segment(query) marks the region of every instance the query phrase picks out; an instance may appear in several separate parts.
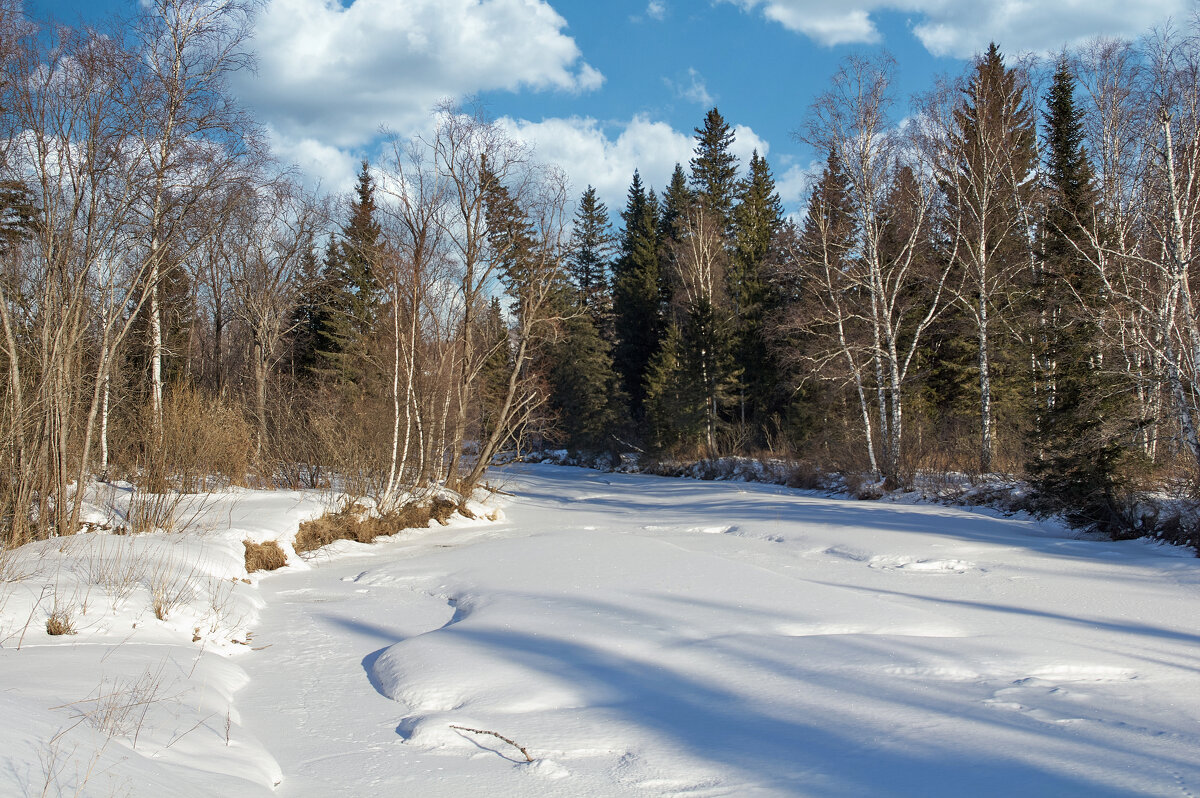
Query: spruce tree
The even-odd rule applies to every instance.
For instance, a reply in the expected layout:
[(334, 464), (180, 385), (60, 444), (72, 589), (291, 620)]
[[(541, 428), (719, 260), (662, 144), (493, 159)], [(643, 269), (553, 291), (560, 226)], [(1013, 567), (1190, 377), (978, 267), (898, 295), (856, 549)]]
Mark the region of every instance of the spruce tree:
[(309, 242), (305, 245), (301, 261), (300, 276), (301, 283), (299, 288), (296, 305), (291, 316), (291, 330), (288, 337), (290, 352), (290, 364), (293, 378), (309, 378), (319, 369), (318, 342), (325, 310), (326, 292), (321, 271), (321, 260), (317, 257), (315, 245), (310, 236)]
[(562, 339), (551, 347), (547, 375), (551, 391), (550, 404), (556, 410), (566, 446), (574, 449), (595, 450), (614, 450), (621, 445), (620, 437), (625, 434), (625, 398), (613, 365), (610, 345), (600, 335), (588, 313), (575, 313), (564, 322)]
[(1099, 298), (1101, 288), (1098, 277), (1084, 255), (1093, 244), (1098, 196), (1084, 143), (1082, 116), (1074, 101), (1074, 79), (1065, 61), (1059, 61), (1046, 101), (1047, 207), (1041, 255), (1041, 296), (1044, 325), (1042, 362), (1051, 366), (1044, 378), (1043, 402), (1038, 409), (1032, 443), (1038, 454), (1028, 465), (1031, 480), (1046, 509), (1065, 511), (1072, 520), (1114, 534), (1121, 530), (1120, 494), (1125, 449), (1118, 436), (1132, 431), (1135, 422), (1123, 416), (1118, 380), (1104, 371), (1099, 327), (1087, 307)]
[(341, 229), (341, 239), (331, 237), (326, 253), (322, 281), (327, 293), (321, 316), (316, 348), (323, 363), (322, 370), (345, 382), (359, 382), (364, 377), (358, 361), (363, 343), (373, 327), (379, 308), (379, 290), (373, 274), (373, 265), (378, 253), (382, 229), (375, 217), (374, 182), (370, 174), (368, 161), (363, 160), (354, 195), (350, 202), (348, 219)]
[(508, 327), (505, 321), (499, 297), (493, 297), (487, 308), (477, 319), (478, 331), (476, 338), (483, 348), (484, 357), (479, 376), (479, 399), (480, 427), (484, 439), (492, 434), (507, 389), (512, 366), (512, 355)]
[(733, 308), (733, 353), (744, 372), (738, 388), (738, 422), (758, 425), (765, 421), (770, 412), (779, 409), (778, 371), (775, 359), (769, 351), (764, 333), (764, 319), (777, 310), (777, 302), (769, 287), (767, 273), (772, 244), (783, 223), (782, 203), (775, 189), (774, 180), (766, 160), (755, 151), (750, 162), (747, 178), (739, 184), (738, 203), (734, 208), (731, 238), (732, 248), (727, 284)]
[(589, 185), (582, 195), (575, 217), (569, 256), (570, 275), (582, 310), (587, 313), (595, 329), (608, 340), (612, 340), (612, 300), (609, 278), (615, 241), (608, 216), (608, 208), (597, 197), (595, 189)]
[(658, 250), (658, 205), (652, 192), (647, 192), (641, 181), (639, 173), (635, 171), (628, 193), (626, 208), (622, 213), (623, 229), (620, 245), (620, 255), (613, 266), (613, 298), (616, 345), (614, 349), (614, 364), (624, 390), (629, 397), (631, 412), (636, 423), (644, 419), (645, 380), (650, 361), (659, 348), (663, 325), (660, 303), (660, 268)]
[(724, 231), (728, 231), (732, 218), (732, 212), (738, 189), (737, 173), (738, 167), (737, 159), (730, 149), (736, 136), (715, 106), (707, 112), (703, 126), (695, 129), (694, 157), (690, 161), (692, 189), (703, 206), (720, 219)]
[(688, 185), (687, 178), (681, 165), (676, 163), (672, 176), (662, 198), (658, 232), (660, 241), (664, 241), (674, 238), (676, 234), (676, 227), (686, 211), (695, 200), (695, 196)]

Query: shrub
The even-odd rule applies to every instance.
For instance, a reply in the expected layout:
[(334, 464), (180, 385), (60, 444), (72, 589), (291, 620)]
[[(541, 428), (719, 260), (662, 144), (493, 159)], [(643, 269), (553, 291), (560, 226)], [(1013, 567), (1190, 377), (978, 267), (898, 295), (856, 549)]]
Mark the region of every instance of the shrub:
[(269, 571), (284, 567), (287, 563), (286, 556), (277, 541), (272, 540), (259, 543), (244, 539), (245, 555), (245, 566), (248, 573), (259, 571)]
[(46, 630), (48, 634), (53, 636), (66, 635), (72, 635), (76, 633), (69, 611), (65, 609), (55, 608), (51, 613), (46, 622)]
[(411, 503), (383, 515), (369, 515), (360, 504), (352, 504), (309, 521), (300, 524), (294, 544), (297, 553), (312, 551), (339, 540), (348, 540), (364, 543), (370, 543), (380, 536), (392, 536), (405, 529), (427, 527), (432, 518), (444, 525), (455, 512), (460, 510), (459, 505), (452, 501), (438, 497), (429, 504)]

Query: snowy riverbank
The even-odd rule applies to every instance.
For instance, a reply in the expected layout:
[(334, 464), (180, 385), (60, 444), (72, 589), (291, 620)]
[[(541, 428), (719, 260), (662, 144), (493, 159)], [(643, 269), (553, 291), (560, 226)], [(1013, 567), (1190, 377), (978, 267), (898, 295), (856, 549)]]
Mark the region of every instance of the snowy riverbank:
[[(342, 542), (273, 574), (246, 576), (238, 561), (242, 539), (284, 539), (320, 508), (312, 495), (242, 492), (205, 507), (207, 533), (179, 538), (94, 535), (39, 545), (41, 575), (11, 584), (3, 614), (0, 707), (6, 715), (0, 794), (40, 795), (49, 775), (52, 795), (87, 776), (86, 795), (267, 795), (296, 796), (407, 794), (430, 798), (479, 794), (514, 796), (1073, 795), (1179, 794), (1200, 788), (1198, 638), (1191, 622), (1200, 599), (1200, 563), (1189, 551), (1146, 542), (1079, 541), (1061, 527), (943, 507), (837, 500), (770, 485), (696, 481), (516, 464), (493, 474), (508, 491), (500, 523), (461, 520), (365, 546)], [(154, 616), (151, 576), (114, 607), (112, 588), (92, 585), (87, 615), (78, 612), (82, 586), (117, 546), (155, 546), (196, 563), (196, 594), (161, 621)], [(53, 638), (45, 634), (46, 586), (57, 579), (63, 602), (74, 600), (79, 634)], [(103, 725), (106, 695), (144, 698), (120, 721)], [(102, 540), (109, 555), (86, 554)]]

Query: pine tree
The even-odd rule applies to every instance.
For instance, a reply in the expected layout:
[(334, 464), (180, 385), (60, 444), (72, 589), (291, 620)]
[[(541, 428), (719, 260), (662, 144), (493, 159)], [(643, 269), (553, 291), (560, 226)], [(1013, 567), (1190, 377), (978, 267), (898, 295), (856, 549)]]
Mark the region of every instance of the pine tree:
[(571, 448), (588, 450), (615, 449), (620, 444), (619, 437), (625, 433), (625, 398), (613, 367), (610, 345), (599, 334), (589, 315), (577, 312), (564, 322), (563, 338), (552, 347), (549, 356), (548, 379), (551, 389), (550, 403), (557, 413), (566, 444)]
[(291, 318), (291, 330), (289, 334), (290, 362), (293, 377), (311, 377), (319, 367), (318, 346), (326, 300), (326, 290), (321, 272), (321, 261), (316, 254), (315, 246), (310, 237), (309, 243), (305, 246), (300, 269), (301, 280), (296, 305)]
[(1114, 534), (1122, 528), (1119, 505), (1125, 449), (1118, 436), (1132, 431), (1134, 421), (1122, 417), (1120, 388), (1115, 377), (1104, 371), (1098, 326), (1087, 308), (1100, 294), (1099, 279), (1083, 254), (1092, 243), (1088, 233), (1095, 229), (1097, 196), (1092, 170), (1084, 145), (1082, 115), (1074, 101), (1074, 79), (1065, 61), (1060, 61), (1046, 99), (1047, 209), (1042, 246), (1042, 276), (1041, 295), (1044, 317), (1044, 351), (1040, 360), (1052, 366), (1045, 376), (1044, 402), (1036, 418), (1033, 443), (1040, 455), (1027, 465), (1035, 488), (1047, 509), (1064, 510), (1073, 520)]
[(683, 336), (679, 325), (673, 322), (667, 326), (661, 346), (651, 359), (646, 376), (645, 414), (649, 432), (648, 439), (652, 448), (659, 452), (670, 453), (685, 449), (695, 450), (699, 446), (703, 429), (704, 402), (686, 373)]
[(500, 406), (506, 393), (512, 366), (512, 356), (508, 327), (505, 321), (499, 297), (493, 297), (486, 310), (478, 318), (478, 339), (484, 348), (485, 354), (479, 377), (479, 399), (480, 425), (483, 437), (490, 436), (494, 429)]
[(690, 160), (691, 174), (691, 186), (702, 205), (721, 220), (723, 230), (728, 230), (732, 219), (732, 211), (737, 192), (737, 157), (730, 151), (734, 138), (734, 133), (715, 106), (707, 112), (703, 126), (695, 129), (695, 140), (694, 157)]
[(775, 296), (770, 292), (767, 272), (772, 243), (783, 224), (782, 202), (775, 190), (774, 180), (766, 160), (754, 151), (749, 166), (748, 177), (739, 184), (738, 203), (734, 208), (731, 238), (732, 248), (727, 284), (733, 308), (733, 352), (744, 373), (738, 389), (738, 422), (761, 424), (770, 412), (779, 408), (777, 363), (769, 351), (763, 329), (764, 319), (777, 309)]
[(614, 320), (617, 340), (614, 352), (614, 365), (630, 402), (631, 413), (636, 423), (644, 419), (645, 380), (651, 359), (659, 348), (663, 327), (660, 303), (660, 268), (658, 252), (658, 205), (652, 192), (646, 192), (639, 174), (635, 171), (628, 193), (626, 209), (622, 213), (624, 228), (621, 238), (620, 255), (614, 264), (613, 287)]
[(360, 365), (355, 362), (361, 353), (362, 344), (374, 325), (379, 305), (379, 290), (373, 275), (373, 263), (378, 254), (381, 227), (375, 218), (374, 183), (369, 171), (369, 163), (363, 160), (347, 223), (341, 227), (341, 240), (331, 237), (326, 253), (322, 282), (328, 292), (321, 315), (316, 347), (323, 364), (322, 370), (345, 382), (359, 382), (363, 376)]
[(658, 232), (660, 241), (665, 241), (675, 237), (677, 225), (687, 210), (695, 200), (695, 196), (688, 185), (687, 178), (681, 165), (676, 163), (672, 176), (662, 198)]
[(612, 299), (609, 277), (615, 240), (611, 230), (607, 206), (597, 198), (595, 189), (589, 185), (581, 197), (574, 221), (569, 259), (571, 280), (577, 292), (582, 309), (589, 317), (595, 329), (607, 340), (612, 340)]

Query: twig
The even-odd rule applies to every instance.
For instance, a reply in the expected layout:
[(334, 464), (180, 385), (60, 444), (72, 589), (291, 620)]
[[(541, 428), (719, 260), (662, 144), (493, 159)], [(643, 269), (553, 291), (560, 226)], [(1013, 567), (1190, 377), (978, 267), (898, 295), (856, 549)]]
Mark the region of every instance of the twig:
[(514, 747), (522, 753), (528, 762), (533, 762), (534, 760), (529, 753), (526, 748), (520, 745), (513, 740), (494, 731), (475, 729), (451, 724), (449, 728), (477, 734), (491, 735)]

